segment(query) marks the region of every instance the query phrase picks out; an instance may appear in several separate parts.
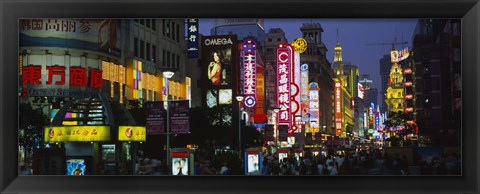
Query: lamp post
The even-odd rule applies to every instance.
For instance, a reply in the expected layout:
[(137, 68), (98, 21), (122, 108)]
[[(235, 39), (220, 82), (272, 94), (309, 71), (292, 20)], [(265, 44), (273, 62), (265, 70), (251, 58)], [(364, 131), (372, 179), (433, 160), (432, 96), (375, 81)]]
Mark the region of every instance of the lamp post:
[(245, 96), (239, 95), (237, 95), (236, 98), (238, 102), (239, 113), (238, 130), (238, 135), (239, 141), (238, 139), (239, 152), (239, 156), (240, 160), (242, 158), (241, 155), (242, 155), (241, 148), (241, 118), (242, 116), (241, 109), (240, 105), (244, 97)]
[(274, 122), (275, 131), (274, 138), (275, 136), (274, 142), (275, 140), (275, 146), (278, 146), (277, 142), (278, 134), (278, 124), (277, 126), (278, 120), (277, 122), (278, 118), (277, 120), (278, 113), (280, 109), (280, 108), (275, 107), (274, 109), (273, 107), (273, 110), (275, 114), (274, 113), (275, 117)]
[(165, 79), (166, 91), (166, 100), (167, 112), (166, 116), (167, 128), (167, 143), (166, 147), (167, 151), (167, 166), (170, 166), (170, 127), (169, 108), (169, 79), (173, 77), (174, 73), (175, 72), (169, 71), (168, 70), (163, 72), (163, 75)]

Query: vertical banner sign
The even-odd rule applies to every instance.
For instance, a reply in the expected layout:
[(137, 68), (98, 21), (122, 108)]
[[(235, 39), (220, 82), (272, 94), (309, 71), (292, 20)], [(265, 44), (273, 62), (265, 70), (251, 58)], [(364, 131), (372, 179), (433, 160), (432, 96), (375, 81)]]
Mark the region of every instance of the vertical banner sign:
[(278, 86), (277, 95), (277, 105), (280, 109), (278, 115), (278, 124), (287, 124), (287, 127), (290, 131), (291, 115), (291, 108), (290, 104), (291, 94), (290, 95), (291, 89), (291, 74), (290, 76), (291, 71), (290, 69), (293, 61), (292, 59), (293, 55), (293, 51), (291, 46), (287, 44), (279, 44), (277, 51), (277, 88)]
[(380, 115), (377, 111), (375, 114), (375, 130), (376, 128), (378, 132), (382, 132), (382, 127), (380, 125)]
[(165, 128), (164, 116), (165, 112), (164, 108), (163, 103), (162, 101), (156, 101), (154, 102), (145, 102), (146, 118), (146, 131), (147, 135), (157, 135), (164, 134)]
[(309, 95), (309, 77), (308, 64), (302, 64), (300, 69), (301, 73), (301, 80), (300, 97), (301, 109), (302, 121), (305, 122), (309, 121), (310, 115), (309, 117), (310, 112)]
[(181, 101), (173, 101), (169, 102), (170, 106), (169, 110), (170, 112), (170, 128), (172, 133), (177, 134), (184, 134), (189, 133), (189, 101), (187, 100), (183, 100)]
[(291, 102), (292, 109), (293, 125), (292, 129), (293, 131), (299, 133), (303, 131), (298, 129), (300, 126), (302, 113), (300, 104), (301, 98), (300, 91), (301, 79), (300, 56), (301, 53), (305, 52), (307, 47), (307, 43), (305, 39), (301, 38), (297, 38), (292, 42), (291, 46), (294, 48), (294, 62), (292, 65), (292, 82), (293, 80), (292, 89), (292, 104)]
[(244, 92), (245, 98), (244, 102), (246, 107), (251, 108), (256, 105), (256, 54), (255, 52), (256, 48), (256, 44), (254, 40), (252, 39), (245, 39), (243, 45), (243, 53), (244, 75)]
[(319, 131), (320, 126), (319, 121), (320, 116), (319, 101), (319, 88), (317, 82), (313, 82), (309, 84), (309, 106), (310, 104), (309, 110), (310, 108), (309, 116), (309, 120), (310, 132), (315, 131), (315, 132)]
[(198, 46), (199, 40), (198, 34), (199, 36), (198, 28), (199, 30), (199, 24), (198, 19), (187, 19), (187, 30), (188, 54), (188, 58), (198, 58)]
[(264, 74), (265, 70), (260, 66), (258, 66), (256, 78), (257, 79), (257, 83), (256, 87), (257, 89), (256, 96), (257, 100), (256, 111), (257, 114), (263, 114), (264, 112), (264, 104), (265, 98), (264, 100), (265, 92), (265, 81), (264, 83), (265, 78)]
[(334, 133), (338, 136), (342, 134), (343, 125), (342, 124), (342, 104), (343, 100), (342, 93), (341, 82), (340, 80), (336, 80), (335, 83), (335, 125), (336, 133)]

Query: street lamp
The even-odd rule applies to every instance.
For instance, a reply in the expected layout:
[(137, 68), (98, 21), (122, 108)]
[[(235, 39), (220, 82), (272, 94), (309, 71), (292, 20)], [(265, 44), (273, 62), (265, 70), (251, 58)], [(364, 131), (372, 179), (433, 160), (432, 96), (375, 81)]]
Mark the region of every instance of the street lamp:
[(244, 98), (245, 97), (241, 95), (237, 95), (236, 98), (238, 102), (239, 113), (238, 130), (238, 134), (239, 132), (238, 136), (239, 140), (238, 139), (239, 152), (239, 156), (240, 160), (242, 158), (241, 155), (242, 154), (241, 149), (241, 120), (242, 114), (240, 105), (242, 101)]
[(281, 109), (276, 107), (274, 108), (273, 109), (273, 110), (275, 114), (274, 113), (275, 117), (274, 121), (275, 131), (275, 136), (274, 134), (275, 140), (274, 138), (275, 142), (275, 146), (278, 146), (277, 142), (278, 130), (277, 122), (278, 118), (277, 120), (278, 113), (280, 110)]
[(169, 71), (168, 70), (163, 72), (163, 75), (165, 79), (166, 91), (166, 100), (167, 112), (166, 116), (167, 128), (167, 143), (166, 147), (167, 151), (167, 166), (170, 166), (170, 127), (169, 108), (169, 79), (173, 77), (174, 73), (175, 72)]

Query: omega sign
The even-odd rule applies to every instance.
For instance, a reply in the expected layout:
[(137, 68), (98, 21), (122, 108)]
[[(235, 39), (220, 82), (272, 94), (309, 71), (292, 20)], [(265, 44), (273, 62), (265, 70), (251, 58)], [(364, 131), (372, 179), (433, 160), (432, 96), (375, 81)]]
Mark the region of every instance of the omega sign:
[(204, 40), (204, 42), (206, 46), (217, 45), (217, 46), (220, 45), (233, 45), (233, 40), (232, 42), (231, 38), (208, 38)]

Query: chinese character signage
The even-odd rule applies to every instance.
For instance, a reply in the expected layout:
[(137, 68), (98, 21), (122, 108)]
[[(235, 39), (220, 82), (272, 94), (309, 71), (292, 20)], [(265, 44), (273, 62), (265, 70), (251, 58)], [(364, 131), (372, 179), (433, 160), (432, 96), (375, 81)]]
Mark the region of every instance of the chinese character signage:
[(67, 67), (58, 65), (46, 66), (48, 65), (27, 65), (22, 67), (21, 82), (24, 86), (22, 89), (22, 96), (73, 96), (73, 90), (68, 90), (77, 87), (87, 87), (95, 89), (103, 89), (102, 80), (102, 70), (96, 69), (86, 68), (78, 66), (71, 66)]
[(190, 132), (189, 117), (189, 102), (188, 100), (185, 100), (181, 101), (169, 101), (170, 107), (168, 111), (170, 111), (170, 129), (171, 133), (178, 134), (185, 134)]
[(57, 142), (80, 142), (103, 141), (110, 141), (110, 126), (60, 126), (58, 127), (46, 127), (44, 130), (44, 138), (45, 142), (50, 142), (48, 143)]
[(301, 85), (300, 92), (301, 96), (300, 97), (302, 120), (303, 122), (307, 122), (309, 120), (310, 116), (310, 111), (309, 83), (309, 77), (308, 64), (302, 64), (300, 70), (301, 68)]
[(278, 85), (277, 93), (277, 104), (280, 109), (278, 115), (278, 123), (282, 124), (286, 124), (290, 125), (292, 120), (291, 109), (291, 66), (293, 62), (293, 50), (291, 46), (287, 44), (280, 44), (277, 49), (277, 87)]
[(118, 140), (121, 141), (146, 141), (146, 129), (145, 127), (137, 126), (119, 126), (118, 129)]
[(228, 35), (226, 36), (204, 36), (202, 42), (202, 67), (204, 74), (206, 82), (206, 86), (210, 88), (217, 88), (220, 86), (230, 86), (232, 81), (232, 76), (233, 68), (236, 63), (236, 47), (237, 43), (236, 36), (232, 35)]
[(164, 107), (162, 101), (155, 101), (153, 102), (145, 102), (146, 116), (146, 129), (147, 135), (159, 135), (164, 133), (165, 127), (165, 123), (164, 119), (165, 113)]
[(319, 90), (320, 90), (317, 83), (313, 82), (309, 84), (309, 112), (307, 116), (309, 117), (308, 119), (309, 121), (310, 131), (318, 131), (320, 127), (319, 119), (320, 119), (319, 99)]
[(198, 52), (199, 34), (198, 30), (199, 28), (199, 24), (198, 19), (187, 19), (187, 43), (188, 49), (187, 47), (188, 53), (188, 58), (198, 58)]
[(43, 46), (47, 45), (51, 47), (73, 48), (80, 49), (103, 52), (109, 54), (119, 57), (121, 54), (121, 46), (120, 42), (121, 38), (121, 22), (117, 19), (79, 19), (57, 18), (52, 18), (48, 19), (21, 19), (19, 22), (19, 47), (39, 46)]
[(246, 107), (251, 108), (256, 104), (256, 68), (256, 44), (254, 40), (252, 39), (246, 39), (243, 44), (243, 61), (244, 75), (244, 94), (245, 98), (244, 102)]
[(335, 100), (334, 99), (335, 105), (334, 111), (335, 113), (335, 123), (336, 135), (341, 135), (342, 133), (343, 126), (342, 121), (343, 111), (342, 102), (343, 104), (342, 90), (341, 81), (337, 80), (335, 82), (335, 92), (334, 96)]

